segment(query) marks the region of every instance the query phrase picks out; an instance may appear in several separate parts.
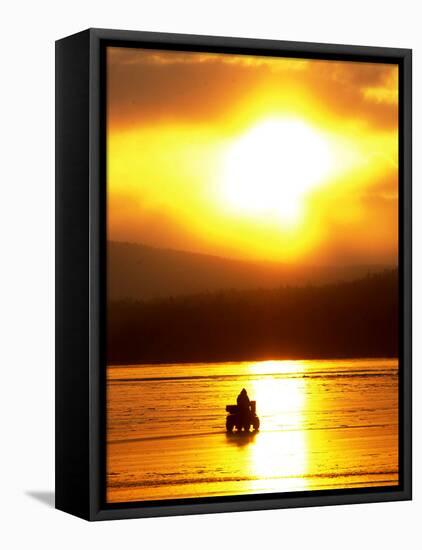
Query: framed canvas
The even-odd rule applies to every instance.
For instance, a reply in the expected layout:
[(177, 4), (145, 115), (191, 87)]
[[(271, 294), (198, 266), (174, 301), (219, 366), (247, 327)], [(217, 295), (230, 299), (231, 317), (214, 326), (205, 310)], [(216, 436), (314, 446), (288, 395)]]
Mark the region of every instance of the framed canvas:
[(56, 42), (56, 508), (92, 520), (402, 500), (411, 499), (411, 50), (401, 49), (90, 29)]

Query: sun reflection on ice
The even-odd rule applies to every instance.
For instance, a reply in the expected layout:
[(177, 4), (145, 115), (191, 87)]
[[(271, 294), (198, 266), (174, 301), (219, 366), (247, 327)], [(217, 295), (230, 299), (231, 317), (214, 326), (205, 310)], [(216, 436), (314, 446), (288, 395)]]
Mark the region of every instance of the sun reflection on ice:
[(288, 377), (296, 372), (303, 372), (306, 367), (302, 361), (268, 361), (264, 363), (251, 363), (250, 368), (251, 374), (258, 374), (262, 371), (267, 373), (267, 377), (251, 380), (250, 389), (251, 398), (255, 399), (257, 403), (257, 412), (261, 420), (261, 431), (251, 443), (250, 454), (250, 461), (251, 477), (255, 478), (251, 483), (251, 491), (283, 491), (307, 489), (308, 453), (307, 435), (304, 429), (306, 410), (306, 381), (302, 378)]

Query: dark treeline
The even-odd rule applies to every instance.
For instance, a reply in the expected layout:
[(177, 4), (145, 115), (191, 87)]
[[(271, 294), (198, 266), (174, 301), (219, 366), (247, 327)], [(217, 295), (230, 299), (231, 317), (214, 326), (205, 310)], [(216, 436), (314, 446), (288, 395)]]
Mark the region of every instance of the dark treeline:
[(108, 364), (131, 363), (159, 363), (230, 361), (295, 358), (386, 357), (398, 356), (398, 276), (396, 270), (368, 276), (357, 281), (332, 284), (321, 287), (285, 287), (271, 290), (265, 289), (242, 291), (230, 290), (141, 302), (128, 301), (110, 302), (108, 309)]

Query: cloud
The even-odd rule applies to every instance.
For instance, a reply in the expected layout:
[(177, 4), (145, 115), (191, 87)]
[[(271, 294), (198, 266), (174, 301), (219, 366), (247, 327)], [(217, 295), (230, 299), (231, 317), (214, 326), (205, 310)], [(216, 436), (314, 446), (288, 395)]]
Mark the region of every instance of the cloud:
[(228, 124), (230, 117), (236, 118), (239, 108), (249, 105), (253, 108), (254, 104), (282, 110), (301, 104), (333, 122), (349, 120), (379, 129), (389, 129), (397, 126), (398, 69), (397, 65), (281, 58), (121, 48), (110, 48), (108, 54), (108, 114), (111, 127), (126, 127), (156, 123), (217, 124)]
[[(108, 57), (109, 155), (109, 233), (114, 239), (146, 242), (155, 246), (178, 248), (232, 257), (251, 257), (292, 261), (296, 258), (317, 264), (393, 263), (397, 257), (397, 163), (398, 71), (396, 66), (383, 64), (277, 58), (113, 48)], [(222, 152), (251, 124), (255, 124), (261, 117), (284, 112), (301, 116), (329, 140), (336, 156), (334, 174), (304, 202), (304, 220), (289, 233), (270, 220), (234, 215), (222, 206), (217, 183)]]

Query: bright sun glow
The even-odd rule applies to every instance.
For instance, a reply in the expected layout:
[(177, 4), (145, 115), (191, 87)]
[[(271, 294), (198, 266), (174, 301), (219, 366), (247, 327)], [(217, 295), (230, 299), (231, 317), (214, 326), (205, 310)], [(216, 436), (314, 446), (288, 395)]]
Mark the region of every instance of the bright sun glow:
[(302, 210), (304, 197), (310, 190), (321, 183), (328, 175), (332, 165), (332, 155), (329, 143), (323, 134), (306, 123), (296, 119), (272, 119), (260, 123), (249, 130), (237, 140), (228, 150), (224, 158), (221, 179), (224, 201), (232, 208), (251, 215), (271, 215), (277, 217), (282, 223), (291, 224), (299, 221)]

